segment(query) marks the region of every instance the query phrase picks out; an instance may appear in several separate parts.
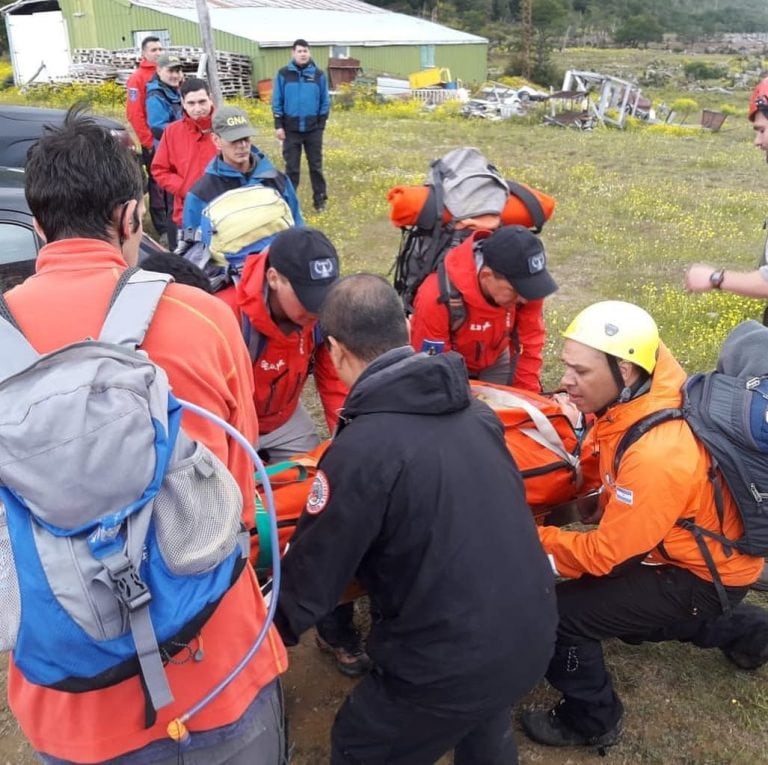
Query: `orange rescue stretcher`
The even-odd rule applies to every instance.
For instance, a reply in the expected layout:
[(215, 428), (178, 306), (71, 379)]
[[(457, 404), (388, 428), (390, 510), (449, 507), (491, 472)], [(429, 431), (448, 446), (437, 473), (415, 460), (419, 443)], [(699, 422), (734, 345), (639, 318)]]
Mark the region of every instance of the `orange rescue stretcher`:
[[(493, 408), (504, 425), (506, 443), (522, 475), (527, 499), (537, 524), (560, 525), (579, 520), (593, 509), (599, 481), (596, 456), (588, 445), (590, 434), (582, 434), (575, 412), (569, 412), (555, 396), (542, 395), (511, 387), (471, 381), (473, 394)], [(330, 443), (330, 439), (319, 445), (315, 450), (267, 467), (276, 508), (280, 550), (280, 556), (284, 553), (306, 504), (319, 461)], [(257, 483), (255, 528), (251, 546), (251, 559), (259, 574), (269, 574), (274, 552), (269, 544), (268, 517)]]

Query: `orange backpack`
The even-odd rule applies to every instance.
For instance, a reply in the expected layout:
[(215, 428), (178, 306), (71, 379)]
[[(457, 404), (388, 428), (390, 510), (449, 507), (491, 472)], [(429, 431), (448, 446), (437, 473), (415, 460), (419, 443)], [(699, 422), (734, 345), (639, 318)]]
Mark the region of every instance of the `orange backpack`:
[[(555, 201), (552, 197), (524, 184), (506, 179), (475, 147), (461, 147), (432, 162), (424, 186), (395, 186), (388, 193), (391, 220), (402, 232), (400, 247), (393, 266), (395, 289), (402, 298), (406, 313), (411, 314), (416, 293), (421, 283), (430, 273), (438, 271), (446, 253), (477, 229), (494, 230), (505, 225), (523, 225), (538, 234), (554, 211)], [(447, 284), (441, 299), (448, 303), (452, 327), (456, 328), (463, 320), (461, 312), (453, 313), (448, 297), (455, 297)]]

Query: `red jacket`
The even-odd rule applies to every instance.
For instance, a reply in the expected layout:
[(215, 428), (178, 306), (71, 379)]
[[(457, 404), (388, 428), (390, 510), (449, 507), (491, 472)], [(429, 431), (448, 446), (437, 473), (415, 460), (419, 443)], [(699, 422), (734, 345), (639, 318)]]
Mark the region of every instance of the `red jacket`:
[(177, 225), (181, 226), (184, 198), (189, 190), (203, 174), (207, 165), (217, 152), (211, 132), (211, 115), (199, 120), (194, 120), (184, 113), (181, 120), (169, 123), (165, 129), (152, 161), (152, 177), (165, 190), (174, 195), (174, 204), (172, 218)]
[[(550, 526), (539, 527), (539, 535), (545, 551), (553, 556), (558, 573), (574, 579), (583, 575), (604, 576), (620, 564), (638, 555), (646, 554), (648, 563), (675, 565), (689, 570), (703, 580), (712, 581), (712, 577), (692, 533), (676, 525), (677, 520), (691, 517), (699, 525), (734, 539), (743, 534), (742, 522), (730, 494), (724, 491), (724, 515), (721, 533), (711, 482), (707, 478), (710, 462), (703, 446), (693, 435), (688, 425), (680, 420), (666, 422), (652, 429), (626, 450), (615, 476), (613, 469), (614, 454), (622, 437), (635, 422), (657, 410), (680, 406), (685, 372), (662, 344), (649, 392), (626, 403), (613, 405), (598, 419), (593, 430), (595, 446), (598, 450), (604, 512), (597, 528), (586, 532), (577, 532)], [(725, 586), (747, 586), (756, 580), (763, 566), (763, 559), (744, 555), (736, 551), (728, 555), (717, 540), (704, 539)]]
[(146, 112), (146, 86), (148, 82), (156, 73), (157, 69), (155, 63), (142, 59), (138, 67), (130, 76), (126, 84), (127, 91), (126, 116), (142, 146), (147, 149), (152, 149), (153, 145), (152, 133), (147, 123)]
[(216, 294), (231, 306), (238, 316), (243, 315), (251, 322), (252, 330), (264, 338), (263, 347), (253, 368), (255, 390), (254, 395), (260, 434), (268, 434), (286, 422), (293, 414), (299, 402), (301, 393), (310, 371), (314, 374), (316, 387), (322, 403), (329, 430), (334, 429), (348, 390), (338, 377), (328, 352), (322, 344), (316, 345), (315, 324), (299, 328), (287, 335), (273, 322), (265, 300), (265, 271), (267, 255), (266, 251), (247, 257), (241, 279), (236, 288), (222, 291)]
[[(169, 662), (166, 668), (175, 702), (158, 711), (156, 724), (145, 728), (145, 698), (138, 675), (106, 688), (79, 693), (64, 692), (36, 685), (25, 679), (11, 660), (8, 673), (8, 701), (22, 729), (36, 750), (73, 762), (103, 762), (167, 737), (166, 725), (202, 698), (236, 666), (254, 640), (263, 623), (266, 609), (251, 568), (247, 566), (200, 631), (200, 640), (205, 649), (203, 661)], [(167, 373), (176, 395), (204, 406), (235, 426), (250, 440), (256, 439), (257, 422), (250, 399), (251, 371), (238, 326), (227, 309), (200, 289), (173, 283), (164, 292), (142, 347)], [(78, 339), (98, 336), (115, 284), (127, 265), (119, 251), (106, 242), (90, 239), (66, 239), (46, 245), (37, 257), (36, 274), (5, 296), (24, 333), (39, 352), (47, 352)], [(273, 627), (259, 651), (225, 690), (187, 723), (190, 731), (208, 730), (235, 723), (262, 688), (288, 666), (284, 648)], [(185, 432), (206, 444), (231, 470), (244, 494), (244, 521), (253, 527), (253, 468), (243, 450), (235, 446), (221, 428), (191, 413), (182, 415)]]
[(411, 343), (418, 352), (425, 340), (444, 341), (445, 349), (458, 351), (464, 357), (470, 376), (476, 376), (483, 370), (494, 365), (505, 349), (509, 348), (511, 359), (516, 368), (511, 385), (537, 392), (541, 390), (540, 376), (542, 365), (542, 351), (546, 336), (543, 315), (543, 299), (505, 308), (491, 306), (480, 291), (473, 248), (474, 242), (491, 235), (491, 231), (477, 231), (445, 256), (446, 271), (451, 281), (461, 294), (467, 311), (466, 319), (456, 332), (451, 333), (448, 308), (438, 301), (441, 292), (437, 274), (431, 273), (419, 287), (414, 302), (414, 312), (411, 318)]

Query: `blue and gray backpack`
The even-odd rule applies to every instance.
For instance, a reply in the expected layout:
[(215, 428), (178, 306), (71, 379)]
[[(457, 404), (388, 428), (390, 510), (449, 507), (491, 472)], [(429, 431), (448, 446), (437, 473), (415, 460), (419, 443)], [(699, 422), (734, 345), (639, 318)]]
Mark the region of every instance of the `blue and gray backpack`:
[(768, 328), (751, 319), (736, 326), (723, 343), (715, 371), (690, 377), (682, 387), (682, 407), (658, 410), (635, 423), (622, 437), (615, 452), (613, 466), (616, 475), (623, 455), (629, 447), (654, 427), (669, 420), (683, 419), (706, 448), (710, 458), (710, 468), (708, 474), (721, 527), (724, 521), (723, 480), (740, 514), (744, 530), (740, 539), (729, 539), (719, 530), (703, 528), (692, 518), (681, 519), (676, 523), (693, 534), (713, 579), (724, 613), (732, 610), (705, 539), (713, 539), (722, 545), (727, 554), (737, 551), (750, 556), (768, 556)]
[[(75, 693), (107, 687), (139, 674), (145, 691), (148, 726), (155, 720), (154, 712), (174, 701), (163, 666), (182, 650), (195, 657), (196, 636), (248, 562), (248, 535), (241, 523), (242, 493), (226, 467), (206, 446), (189, 438), (179, 425), (185, 407), (216, 421), (248, 447), (246, 439), (213, 415), (173, 397), (166, 374), (139, 349), (170, 276), (132, 269), (119, 280), (101, 334), (40, 356), (24, 337), (0, 294), (0, 650), (11, 650), (18, 670), (33, 684)], [(269, 618), (249, 655), (255, 653), (269, 626)], [(264, 468), (250, 449), (260, 472)]]

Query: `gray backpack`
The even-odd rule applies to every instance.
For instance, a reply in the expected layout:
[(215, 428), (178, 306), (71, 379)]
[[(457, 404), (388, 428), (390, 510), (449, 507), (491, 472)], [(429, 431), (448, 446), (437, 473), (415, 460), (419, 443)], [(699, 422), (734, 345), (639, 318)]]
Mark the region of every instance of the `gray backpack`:
[[(244, 437), (212, 414), (173, 397), (166, 374), (139, 349), (170, 275), (135, 270), (126, 272), (118, 283), (99, 338), (74, 343), (40, 356), (25, 338), (0, 295), (0, 650), (12, 650), (16, 666), (31, 683), (68, 692), (81, 692), (110, 686), (140, 673), (146, 693), (148, 725), (156, 711), (174, 700), (162, 665), (188, 647), (248, 562), (248, 536), (241, 523), (242, 493), (226, 467), (205, 445), (190, 439), (179, 426), (184, 407), (216, 421), (248, 447), (262, 473), (263, 468)], [(269, 618), (251, 654), (267, 633)]]

